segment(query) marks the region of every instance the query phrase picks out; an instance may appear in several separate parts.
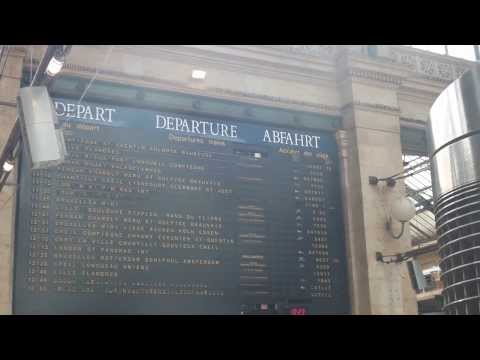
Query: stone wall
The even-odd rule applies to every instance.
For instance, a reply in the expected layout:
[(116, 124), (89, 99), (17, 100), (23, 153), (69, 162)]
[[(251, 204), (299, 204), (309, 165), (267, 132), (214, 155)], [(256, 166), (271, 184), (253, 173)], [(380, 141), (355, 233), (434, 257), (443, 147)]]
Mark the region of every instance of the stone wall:
[[(0, 314), (10, 314), (12, 311), (12, 287), (13, 265), (13, 231), (16, 187), (15, 182), (16, 173), (14, 172), (9, 176), (7, 184), (0, 193)], [(11, 129), (16, 119), (17, 112), (16, 105), (16, 98), (18, 94), (23, 65), (24, 52), (20, 49), (10, 49), (5, 67), (3, 73), (0, 78), (0, 149), (3, 149)]]

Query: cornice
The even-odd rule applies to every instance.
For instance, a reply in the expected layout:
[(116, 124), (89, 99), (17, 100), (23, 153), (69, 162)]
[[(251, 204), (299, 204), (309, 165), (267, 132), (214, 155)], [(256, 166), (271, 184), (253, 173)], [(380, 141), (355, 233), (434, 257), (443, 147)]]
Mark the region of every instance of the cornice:
[[(87, 66), (77, 64), (73, 63), (66, 63), (64, 66), (63, 71), (68, 72), (72, 72), (81, 75), (86, 76), (94, 74), (98, 72), (98, 75), (105, 75), (110, 77), (114, 77), (116, 80), (127, 79), (138, 80), (146, 82), (155, 83), (159, 79), (153, 78), (150, 76), (134, 75), (119, 71), (115, 70), (103, 69), (97, 69)], [(178, 82), (170, 80), (162, 80), (162, 82), (171, 83), (177, 85), (183, 85), (183, 83), (179, 81)]]
[(419, 77), (431, 81), (447, 83), (459, 77), (473, 65), (473, 63), (462, 59), (459, 59), (416, 49), (399, 46), (391, 46), (388, 56), (392, 59), (393, 62), (402, 65), (410, 71), (414, 77)]
[(391, 75), (383, 72), (375, 71), (368, 70), (359, 68), (348, 68), (348, 75), (353, 78), (361, 78), (386, 83), (396, 87), (400, 86), (402, 83), (402, 77), (398, 76)]
[(438, 97), (439, 93), (434, 93), (418, 91), (415, 89), (410, 90), (412, 91), (402, 89), (402, 91), (398, 93), (397, 97), (399, 98), (397, 99), (404, 101), (417, 103), (427, 105), (432, 105), (436, 98)]
[(424, 130), (426, 129), (426, 126), (427, 120), (424, 120), (415, 118), (411, 118), (400, 116), (400, 124), (406, 126)]
[(245, 99), (259, 99), (266, 100), (273, 103), (277, 103), (285, 105), (295, 105), (310, 109), (315, 109), (316, 111), (327, 115), (340, 116), (340, 108), (332, 105), (323, 104), (303, 101), (296, 100), (280, 97), (271, 96), (267, 95), (254, 93), (244, 92), (221, 88), (208, 88), (216, 93), (233, 95), (240, 99), (244, 98)]
[(427, 94), (437, 95), (443, 91), (453, 80), (438, 82), (440, 81), (433, 82), (430, 80), (423, 78), (409, 78), (404, 81), (401, 86), (400, 91), (412, 91), (420, 93)]
[(275, 58), (290, 59), (296, 61), (300, 60), (302, 63), (321, 64), (329, 66), (334, 66), (335, 62), (334, 58), (335, 52), (331, 52), (325, 49), (327, 47), (332, 47), (328, 45), (321, 45), (305, 46), (314, 48), (319, 47), (324, 48), (320, 51), (310, 51), (303, 45), (225, 45), (221, 47), (244, 51), (245, 52), (266, 56), (274, 56)]
[(340, 85), (346, 81), (359, 82), (390, 89), (398, 89), (402, 84), (405, 78), (405, 69), (382, 58), (372, 58), (363, 53), (343, 51), (337, 59), (337, 80)]
[(338, 83), (340, 84), (346, 81), (362, 82), (363, 83), (385, 87), (391, 89), (398, 89), (402, 84), (403, 77), (394, 75), (384, 72), (371, 70), (353, 67), (347, 67), (339, 74), (338, 79)]
[[(98, 72), (96, 79), (99, 80), (108, 81), (119, 84), (136, 86), (174, 92), (198, 94), (200, 92), (204, 92), (197, 89), (188, 87), (184, 82), (171, 80), (153, 78), (149, 76), (133, 75), (124, 73), (119, 71), (100, 69)], [(86, 66), (70, 63), (66, 63), (62, 71), (62, 75), (69, 75), (83, 78), (87, 82), (92, 78), (92, 74), (95, 73), (95, 69)]]
[(345, 51), (345, 50), (338, 53), (336, 60), (337, 65), (339, 69), (354, 68), (382, 73), (397, 77), (403, 78), (406, 74), (405, 67), (396, 63), (390, 58), (382, 56), (373, 57), (368, 55), (365, 51)]
[(333, 59), (336, 54), (338, 50), (338, 45), (273, 45), (269, 47), (294, 54), (298, 54), (310, 56), (321, 57)]
[(353, 53), (345, 52), (340, 53), (337, 59), (340, 68), (345, 68), (349, 67), (356, 68), (370, 68), (377, 67), (380, 72), (386, 72), (397, 75), (406, 80), (416, 80), (429, 82), (437, 86), (443, 87), (453, 80), (459, 77), (466, 71), (474, 65), (474, 62), (458, 58), (433, 53), (403, 46), (387, 45), (379, 45), (379, 55), (374, 58), (368, 56), (362, 52)]
[(360, 110), (364, 110), (376, 112), (380, 112), (385, 113), (391, 115), (399, 115), (400, 113), (400, 108), (398, 107), (394, 107), (382, 104), (374, 103), (370, 103), (355, 101), (346, 104), (340, 109), (343, 111), (349, 109)]
[[(110, 70), (99, 70), (97, 79), (109, 80), (116, 82), (121, 82), (128, 78), (132, 80), (132, 84), (169, 91), (204, 96), (209, 96), (233, 101), (246, 102), (269, 106), (287, 108), (292, 110), (312, 112), (335, 116), (340, 116), (340, 109), (336, 106), (296, 100), (286, 98), (254, 93), (238, 91), (216, 87), (206, 87), (201, 89), (190, 87), (185, 83), (178, 81), (159, 79), (153, 79), (149, 77), (125, 74), (121, 72)], [(92, 73), (93, 69), (81, 65), (73, 64), (65, 64), (66, 73), (70, 73), (83, 76), (87, 81), (86, 72)], [(295, 109), (291, 108), (293, 104)]]
[(194, 66), (209, 66), (227, 71), (238, 72), (290, 81), (295, 81), (319, 85), (334, 86), (335, 82), (335, 65), (333, 61), (310, 61), (305, 64), (305, 58), (297, 59), (289, 56), (283, 51), (279, 51), (269, 46), (234, 46), (230, 45), (216, 46), (186, 46), (181, 46), (141, 47), (140, 51), (129, 46), (117, 46), (115, 51), (120, 51), (135, 56), (143, 55), (160, 59), (188, 63)]

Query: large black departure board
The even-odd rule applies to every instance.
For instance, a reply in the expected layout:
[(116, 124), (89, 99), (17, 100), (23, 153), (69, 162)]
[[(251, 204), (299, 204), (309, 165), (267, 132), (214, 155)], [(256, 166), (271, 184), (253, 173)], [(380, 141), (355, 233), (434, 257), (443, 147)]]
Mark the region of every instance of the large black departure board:
[(21, 162), (15, 251), (14, 314), (212, 314), (271, 313), (312, 314), (345, 313), (349, 312), (342, 215), (336, 145), (333, 133), (230, 120), (90, 103), (79, 104), (67, 99), (54, 99), (57, 115), (63, 123), (68, 156), (64, 164), (54, 168), (32, 171), (25, 156)]

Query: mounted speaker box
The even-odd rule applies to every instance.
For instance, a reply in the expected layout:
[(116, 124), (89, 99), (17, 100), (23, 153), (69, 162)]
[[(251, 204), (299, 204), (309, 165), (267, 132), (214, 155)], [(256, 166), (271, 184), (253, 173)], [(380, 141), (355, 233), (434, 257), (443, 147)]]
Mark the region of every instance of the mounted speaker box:
[(420, 264), (414, 259), (407, 261), (407, 266), (409, 273), (411, 282), (413, 287), (417, 293), (425, 290), (426, 286), (425, 278), (422, 271)]
[(63, 132), (59, 125), (54, 106), (46, 87), (42, 86), (38, 87), (27, 87), (20, 89), (18, 98), (20, 126), (23, 140), (32, 165), (32, 169), (37, 169), (46, 168), (58, 165), (64, 161), (66, 154), (66, 150)]

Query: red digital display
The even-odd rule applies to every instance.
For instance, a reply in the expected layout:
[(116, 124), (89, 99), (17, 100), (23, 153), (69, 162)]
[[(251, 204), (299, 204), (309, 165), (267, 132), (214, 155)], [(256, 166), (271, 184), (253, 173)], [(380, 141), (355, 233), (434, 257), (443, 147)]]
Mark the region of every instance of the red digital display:
[(302, 307), (294, 307), (296, 308), (291, 308), (289, 311), (290, 315), (307, 315), (307, 309)]

